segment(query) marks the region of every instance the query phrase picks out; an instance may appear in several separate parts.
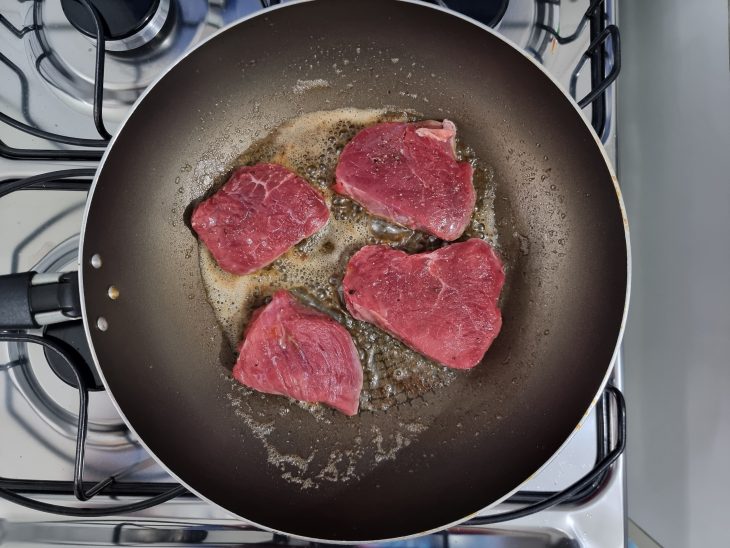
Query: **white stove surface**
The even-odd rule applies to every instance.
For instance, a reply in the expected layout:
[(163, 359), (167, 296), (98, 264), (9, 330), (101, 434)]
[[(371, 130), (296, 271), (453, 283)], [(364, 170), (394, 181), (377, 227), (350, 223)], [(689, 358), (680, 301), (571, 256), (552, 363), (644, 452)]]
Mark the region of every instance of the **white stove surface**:
[[(57, 246), (78, 236), (85, 202), (84, 191), (18, 191), (0, 199), (0, 274), (29, 270)], [(3, 442), (0, 446), (0, 477), (70, 480), (73, 475), (74, 431), (49, 425), (26, 399), (9, 371), (0, 371), (0, 426)], [(598, 496), (578, 507), (561, 507), (488, 528), (510, 546), (509, 539), (532, 539), (540, 547), (567, 537), (582, 546), (622, 546), (625, 539), (625, 509), (623, 459), (619, 460)], [(100, 479), (142, 461), (122, 479), (166, 482), (171, 479), (133, 440), (123, 439), (94, 431), (95, 420), (102, 426), (115, 423), (115, 413), (105, 392), (91, 393), (91, 430), (87, 449), (85, 479)], [(97, 139), (90, 115), (90, 105), (67, 100), (33, 72), (28, 46), (0, 26), (0, 50), (28, 74), (31, 121), (44, 121), (43, 129)], [(591, 469), (596, 459), (596, 414), (594, 410), (582, 427), (546, 468), (524, 485), (523, 490), (549, 492), (563, 490)], [(70, 531), (86, 531), (91, 520), (75, 520), (34, 512), (0, 499), (0, 546), (5, 532), (7, 541), (29, 538), (29, 530), (53, 540), (63, 529), (65, 538), (76, 538)], [(161, 527), (168, 522), (226, 526), (218, 532), (222, 536), (229, 526), (240, 529), (241, 524), (219, 509), (198, 499), (177, 499), (129, 517), (119, 516), (118, 520), (95, 520), (97, 524), (112, 522), (157, 520), (148, 526)], [(546, 67), (567, 90), (572, 72), (588, 43), (587, 27), (579, 40), (568, 45), (549, 44), (543, 55)], [(0, 159), (0, 180), (14, 179), (60, 169), (95, 166), (94, 162), (43, 162)], [(0, 73), (9, 82), (0, 86), (0, 111), (21, 119), (20, 87), (0, 64)], [(210, 33), (229, 17), (241, 16), (257, 8), (258, 1), (236, 2), (234, 8), (211, 10), (209, 24), (201, 25), (201, 36)], [(518, 42), (524, 40), (530, 26), (520, 22), (521, 12), (513, 7), (528, 0), (512, 2), (499, 30)], [(568, 34), (576, 27), (589, 1), (563, 2), (559, 9), (559, 22), (562, 34)], [(42, 148), (59, 147), (26, 135), (0, 123), (0, 139), (13, 146)], [(28, 23), (27, 4), (11, 0), (0, 0), (0, 10), (17, 28)], [(42, 379), (71, 412), (75, 411), (77, 392), (52, 376)], [(107, 126), (111, 132), (129, 107), (119, 100), (105, 110)], [(609, 155), (615, 162), (615, 130), (612, 126), (606, 144)], [(12, 360), (12, 348), (0, 344), (0, 365)], [(578, 95), (583, 95), (588, 88), (587, 74), (578, 78)], [(72, 497), (43, 497), (69, 505), (78, 504)], [(31, 350), (31, 363), (44, 363), (42, 351)], [(622, 365), (618, 363), (614, 381), (620, 386)], [(108, 504), (110, 499), (98, 496), (90, 504)], [(493, 511), (506, 511), (515, 508), (505, 503)], [(614, 99), (609, 95), (609, 124)]]

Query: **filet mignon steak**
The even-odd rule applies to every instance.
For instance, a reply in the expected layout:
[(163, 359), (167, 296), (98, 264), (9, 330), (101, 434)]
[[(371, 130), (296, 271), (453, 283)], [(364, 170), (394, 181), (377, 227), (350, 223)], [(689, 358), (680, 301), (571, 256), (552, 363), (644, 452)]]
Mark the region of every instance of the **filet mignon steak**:
[(498, 301), (505, 277), (501, 261), (488, 243), (476, 238), (443, 247), (432, 252), (411, 255), (384, 245), (363, 246), (349, 261), (343, 281), (343, 293), (347, 309), (357, 319), (372, 323), (393, 335), (414, 350), (446, 366), (458, 369), (472, 368), (479, 363), (500, 330), (502, 322)]
[(361, 204), (371, 213), (413, 229), (427, 232), (450, 242), (460, 237), (470, 220), (476, 197), (472, 181), (473, 169), (469, 163), (457, 161), (455, 151), (456, 127), (451, 121), (446, 120), (411, 123), (386, 122), (367, 127), (358, 133), (343, 149), (336, 170), (335, 191), (348, 196)]
[(332, 318), (323, 313), (301, 303), (287, 291), (279, 290), (273, 296), (271, 302), (255, 311), (245, 333), (239, 348), (240, 353), (233, 370), (233, 377), (242, 384), (259, 391), (272, 394), (283, 395), (305, 402), (320, 402), (339, 410), (347, 415), (356, 415), (363, 381), (363, 374), (357, 351), (348, 331)]
[(329, 210), (322, 196), (308, 182), (282, 166), (274, 164), (259, 164), (238, 168), (218, 191), (195, 208), (191, 220), (192, 227), (207, 247), (221, 268), (234, 274), (245, 275), (270, 264), (295, 244), (315, 233), (326, 224), (329, 218)]

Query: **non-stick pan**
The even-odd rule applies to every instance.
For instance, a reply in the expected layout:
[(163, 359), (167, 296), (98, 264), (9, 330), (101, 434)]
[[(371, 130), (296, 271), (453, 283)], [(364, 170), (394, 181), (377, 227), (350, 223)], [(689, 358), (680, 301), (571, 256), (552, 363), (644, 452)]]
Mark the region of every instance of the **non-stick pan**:
[[(104, 382), (129, 425), (160, 462), (196, 494), (261, 527), (304, 537), (342, 541), (385, 539), (423, 533), (455, 523), (504, 498), (537, 472), (578, 428), (606, 382), (625, 320), (629, 275), (628, 233), (618, 185), (598, 140), (575, 105), (536, 63), (483, 25), (433, 6), (412, 1), (320, 1), (289, 4), (243, 20), (221, 31), (190, 52), (147, 90), (109, 146), (96, 177), (86, 211), (80, 260), (85, 328)], [(363, 412), (352, 419), (329, 409), (314, 415), (280, 397), (249, 395), (258, 412), (256, 425), (236, 411), (242, 397), (228, 375), (233, 358), (202, 287), (195, 238), (183, 221), (185, 206), (205, 192), (227, 161), (282, 122), (301, 113), (348, 106), (414, 109), (427, 118), (455, 120), (460, 135), (494, 171), (497, 224), (503, 254), (509, 266), (501, 333), (481, 364), (444, 388), (381, 412)], [(317, 462), (335, 454), (346, 459), (348, 446), (361, 452), (349, 471), (336, 461), (336, 473), (307, 485), (307, 459)], [(398, 427), (413, 433), (398, 446)]]

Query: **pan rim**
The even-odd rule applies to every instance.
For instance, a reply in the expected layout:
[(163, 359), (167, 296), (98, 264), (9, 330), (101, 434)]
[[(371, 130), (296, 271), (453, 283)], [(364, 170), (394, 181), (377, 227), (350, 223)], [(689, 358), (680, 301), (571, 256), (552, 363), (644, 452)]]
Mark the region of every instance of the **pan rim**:
[(263, 530), (307, 541), (346, 545), (358, 543), (399, 541), (420, 537), (457, 526), (498, 505), (518, 491), (530, 479), (543, 471), (568, 444), (584, 424), (604, 390), (616, 364), (625, 330), (631, 293), (632, 263), (628, 218), (622, 194), (614, 168), (596, 132), (583, 115), (581, 108), (562, 86), (546, 69), (511, 40), (499, 34), (493, 29), (474, 19), (444, 7), (419, 0), (397, 0), (403, 3), (426, 7), (463, 20), (487, 32), (511, 47), (527, 59), (547, 77), (573, 107), (592, 137), (609, 172), (619, 206), (624, 230), (626, 250), (626, 290), (621, 322), (612, 356), (598, 390), (576, 426), (553, 454), (528, 477), (513, 489), (484, 507), (457, 520), (420, 532), (396, 537), (355, 540), (338, 540), (304, 536), (280, 530), (260, 524), (233, 512), (208, 498), (192, 488), (176, 474), (153, 452), (126, 417), (109, 386), (99, 362), (91, 335), (91, 327), (86, 309), (83, 272), (84, 268), (83, 260), (86, 230), (89, 215), (100, 174), (117, 138), (144, 99), (161, 80), (191, 54), (226, 31), (249, 20), (289, 6), (307, 3), (315, 0), (294, 0), (259, 10), (224, 26), (187, 51), (168, 67), (145, 89), (132, 106), (112, 137), (100, 161), (88, 194), (82, 222), (79, 246), (78, 270), (83, 324), (94, 365), (114, 407), (141, 445), (165, 472), (200, 499), (220, 509), (233, 517)]

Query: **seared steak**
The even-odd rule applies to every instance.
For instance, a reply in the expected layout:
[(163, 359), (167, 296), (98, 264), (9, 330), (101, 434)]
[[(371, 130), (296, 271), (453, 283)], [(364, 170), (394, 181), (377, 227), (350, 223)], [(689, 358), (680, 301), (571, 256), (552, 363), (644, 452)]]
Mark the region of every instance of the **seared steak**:
[(468, 225), (475, 203), (475, 193), (472, 181), (473, 169), (469, 163), (456, 161), (455, 150), (456, 127), (451, 121), (429, 121), (414, 123), (381, 123), (363, 129), (343, 149), (336, 170), (335, 191), (348, 196), (360, 203), (371, 213), (413, 229), (427, 232), (448, 241), (457, 239)]
[(489, 244), (479, 239), (471, 239), (464, 242), (452, 244), (432, 252), (409, 255), (402, 251), (382, 245), (367, 246), (358, 251), (349, 261), (343, 283), (344, 298), (348, 310), (357, 319), (375, 324), (418, 352), (444, 365), (458, 369), (472, 368), (479, 363), (500, 330), (502, 322), (498, 301), (505, 278), (501, 261)]
[(321, 195), (305, 180), (283, 167), (275, 164), (260, 164), (238, 168), (224, 185), (213, 195), (198, 205), (192, 214), (191, 223), (194, 230), (207, 247), (221, 268), (232, 273), (242, 275), (255, 271), (271, 263), (295, 244), (315, 233), (326, 224), (329, 218), (329, 210)]
[(261, 392), (287, 396), (304, 402), (320, 402), (335, 408), (349, 416), (357, 413), (363, 380), (362, 370), (357, 351), (350, 335), (345, 328), (327, 315), (299, 302), (288, 291), (280, 290), (275, 293), (270, 303), (254, 312), (239, 348), (240, 353), (233, 370), (233, 377), (243, 384)]

